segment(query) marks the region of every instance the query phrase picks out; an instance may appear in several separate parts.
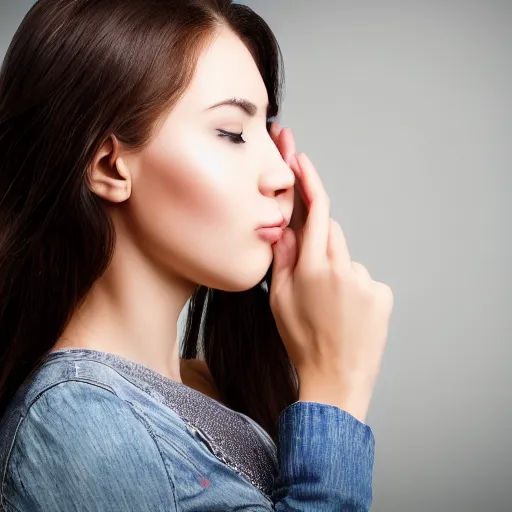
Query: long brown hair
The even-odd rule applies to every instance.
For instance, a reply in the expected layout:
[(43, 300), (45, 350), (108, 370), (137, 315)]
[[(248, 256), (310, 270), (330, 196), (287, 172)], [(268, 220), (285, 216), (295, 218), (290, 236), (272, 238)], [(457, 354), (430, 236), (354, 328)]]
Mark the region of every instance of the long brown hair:
[[(8, 49), (0, 74), (0, 418), (16, 390), (57, 340), (70, 318), (110, 262), (115, 244), (115, 230), (98, 197), (88, 188), (88, 169), (94, 156), (110, 133), (135, 150), (149, 143), (160, 118), (172, 108), (191, 81), (198, 56), (217, 28), (224, 26), (235, 32), (250, 50), (268, 91), (271, 118), (278, 114), (283, 79), (281, 51), (268, 25), (248, 7), (225, 0), (39, 0), (25, 16)], [(268, 303), (272, 266), (259, 284), (248, 291), (233, 293), (198, 286), (190, 301), (182, 357), (198, 358), (198, 348), (203, 354), (215, 383), (228, 406), (253, 418), (276, 440), (276, 421), (283, 408), (297, 400), (297, 375), (280, 338)]]

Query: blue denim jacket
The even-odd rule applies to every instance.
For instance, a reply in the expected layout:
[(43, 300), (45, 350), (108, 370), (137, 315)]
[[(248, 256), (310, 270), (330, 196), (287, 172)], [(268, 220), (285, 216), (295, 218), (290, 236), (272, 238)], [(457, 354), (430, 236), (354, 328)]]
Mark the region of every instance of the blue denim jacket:
[(372, 477), (375, 441), (371, 428), (340, 408), (315, 402), (296, 402), (282, 411), (278, 421), (278, 445), (251, 419), (251, 426), (263, 445), (276, 454), (277, 474), (268, 493), (257, 487), (247, 476), (226, 464), (218, 450), (213, 450), (208, 437), (186, 423), (179, 414), (138, 381), (130, 378), (110, 363), (111, 359), (93, 359), (89, 350), (77, 350), (51, 353), (20, 388), (0, 422), (0, 510), (7, 512), (138, 511), (190, 512), (223, 511), (369, 511), (372, 500)]

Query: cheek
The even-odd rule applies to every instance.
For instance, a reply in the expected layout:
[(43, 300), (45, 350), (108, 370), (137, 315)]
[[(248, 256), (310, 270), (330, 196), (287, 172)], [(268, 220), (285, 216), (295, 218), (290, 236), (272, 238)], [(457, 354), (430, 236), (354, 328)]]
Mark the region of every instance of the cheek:
[(210, 148), (205, 144), (201, 149), (187, 152), (174, 150), (155, 152), (143, 158), (140, 174), (134, 182), (131, 199), (127, 202), (129, 223), (128, 229), (134, 244), (149, 258), (163, 268), (172, 269), (189, 280), (215, 288), (231, 291), (242, 291), (256, 285), (267, 271), (272, 259), (272, 251), (270, 245), (258, 239), (254, 233), (255, 223), (260, 220), (254, 207), (257, 196), (257, 183), (251, 182), (250, 173), (229, 151), (224, 152), (214, 146)]
[(240, 210), (247, 201), (243, 198), (242, 185), (236, 181), (235, 173), (219, 155), (219, 151), (180, 151), (168, 149), (164, 151), (154, 151), (145, 157), (142, 163), (141, 173), (133, 187), (130, 202), (131, 218), (137, 225), (137, 230), (146, 243), (155, 243), (170, 249), (178, 244), (183, 247), (193, 242), (211, 246), (213, 238), (217, 239), (222, 238), (224, 233), (234, 228), (237, 224), (237, 219), (244, 215)]

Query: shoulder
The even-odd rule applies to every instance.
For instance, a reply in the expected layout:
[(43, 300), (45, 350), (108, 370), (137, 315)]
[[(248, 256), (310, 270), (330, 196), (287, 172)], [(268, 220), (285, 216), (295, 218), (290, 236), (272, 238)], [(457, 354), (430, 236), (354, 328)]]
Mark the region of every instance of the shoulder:
[(152, 510), (172, 510), (174, 491), (158, 449), (146, 425), (129, 404), (107, 389), (88, 382), (69, 380), (45, 390), (28, 408), (14, 438), (6, 470), (6, 480), (3, 484), (3, 496), (19, 510), (70, 510), (75, 508), (84, 509), (92, 498), (107, 504), (102, 510), (130, 510), (140, 503), (141, 509), (148, 506)]

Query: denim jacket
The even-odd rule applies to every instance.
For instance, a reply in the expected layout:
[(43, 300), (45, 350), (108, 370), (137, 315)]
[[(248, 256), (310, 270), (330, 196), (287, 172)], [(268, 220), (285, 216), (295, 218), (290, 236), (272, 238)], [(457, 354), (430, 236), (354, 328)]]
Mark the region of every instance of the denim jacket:
[[(257, 440), (260, 448), (238, 444), (240, 453), (261, 452), (276, 462), (276, 473), (257, 480), (257, 471), (241, 470), (227, 454), (229, 446), (217, 442), (201, 428), (188, 422), (186, 416), (187, 398), (172, 403), (165, 400), (155, 385), (149, 385), (123, 369), (123, 358), (110, 354), (82, 349), (51, 352), (18, 390), (0, 421), (0, 511), (11, 512), (134, 511), (138, 512), (247, 511), (330, 511), (361, 512), (369, 510), (372, 500), (372, 477), (375, 441), (370, 427), (338, 407), (314, 402), (297, 402), (284, 409), (278, 418), (278, 440), (277, 447), (262, 428), (246, 416), (231, 411), (213, 399), (196, 392), (219, 409), (220, 418), (235, 414), (245, 419), (252, 437)], [(130, 368), (147, 368), (132, 362)], [(229, 424), (236, 423), (232, 415)]]

